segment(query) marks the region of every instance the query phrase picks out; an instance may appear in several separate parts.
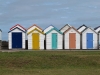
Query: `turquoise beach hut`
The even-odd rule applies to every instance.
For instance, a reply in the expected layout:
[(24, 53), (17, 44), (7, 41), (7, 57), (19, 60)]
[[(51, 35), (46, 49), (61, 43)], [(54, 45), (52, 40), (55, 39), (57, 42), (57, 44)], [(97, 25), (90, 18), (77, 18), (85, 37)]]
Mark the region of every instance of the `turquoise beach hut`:
[(46, 47), (47, 51), (49, 49), (62, 49), (63, 45), (62, 47), (63, 43), (63, 33), (58, 30), (58, 29), (54, 27), (53, 29), (52, 27), (49, 31), (45, 33), (46, 37)]

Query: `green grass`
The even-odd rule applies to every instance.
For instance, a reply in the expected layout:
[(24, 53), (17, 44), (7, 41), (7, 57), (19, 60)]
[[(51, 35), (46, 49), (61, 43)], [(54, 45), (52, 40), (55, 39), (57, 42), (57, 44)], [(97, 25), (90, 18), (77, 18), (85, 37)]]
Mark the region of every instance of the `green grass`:
[(23, 52), (0, 52), (0, 75), (99, 75), (100, 73), (100, 51), (27, 51)]

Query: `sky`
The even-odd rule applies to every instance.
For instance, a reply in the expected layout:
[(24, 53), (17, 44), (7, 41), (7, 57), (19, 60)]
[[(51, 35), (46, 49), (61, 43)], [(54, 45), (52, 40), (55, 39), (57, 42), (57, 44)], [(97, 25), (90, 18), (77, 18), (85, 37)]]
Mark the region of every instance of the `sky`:
[(53, 25), (59, 29), (65, 25), (66, 24), (68, 24), (77, 28), (82, 25), (84, 24), (88, 26), (93, 28), (100, 25), (100, 0), (0, 0), (0, 28), (2, 31), (2, 40), (8, 40), (8, 31), (10, 31), (10, 28), (15, 25), (18, 24), (22, 25), (23, 27), (27, 29), (28, 28), (34, 24), (36, 24), (43, 29), (44, 29), (50, 25), (52, 24)]

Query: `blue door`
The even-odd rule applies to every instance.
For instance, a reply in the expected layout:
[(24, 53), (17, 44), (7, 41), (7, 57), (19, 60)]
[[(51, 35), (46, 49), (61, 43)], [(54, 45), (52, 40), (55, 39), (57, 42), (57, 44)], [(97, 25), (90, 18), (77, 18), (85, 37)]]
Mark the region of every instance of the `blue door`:
[(87, 33), (87, 49), (93, 49), (93, 33)]
[(20, 32), (13, 32), (12, 35), (12, 48), (22, 48), (22, 33)]
[(57, 33), (52, 33), (52, 49), (57, 49)]

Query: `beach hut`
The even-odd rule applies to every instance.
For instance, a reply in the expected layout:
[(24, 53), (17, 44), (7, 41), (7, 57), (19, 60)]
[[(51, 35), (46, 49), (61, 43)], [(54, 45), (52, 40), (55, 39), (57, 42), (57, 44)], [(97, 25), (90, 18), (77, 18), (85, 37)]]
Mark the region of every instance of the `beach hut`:
[[(84, 24), (82, 25), (78, 28), (77, 29), (80, 33), (86, 29), (88, 27)], [(82, 49), (82, 34), (80, 37), (80, 41), (81, 45), (80, 44), (80, 49)]]
[(0, 28), (0, 49), (2, 49), (2, 30)]
[(86, 28), (86, 29), (81, 32), (82, 36), (82, 49), (98, 49), (98, 33), (94, 31), (95, 30), (89, 27)]
[(78, 32), (78, 30), (73, 27), (71, 27), (67, 29), (64, 33), (64, 49), (80, 49), (80, 32)]
[(87, 28), (88, 27), (84, 24), (80, 26), (77, 30), (80, 32), (81, 32)]
[[(43, 30), (43, 31), (46, 35), (46, 31), (47, 32), (53, 28), (55, 27), (52, 25), (50, 25)], [(46, 50), (46, 37), (45, 35), (44, 43), (44, 47)]]
[(100, 49), (100, 31), (96, 32), (98, 33), (98, 49)]
[(59, 31), (56, 27), (52, 28), (50, 30), (45, 33), (46, 37), (46, 47), (47, 51), (49, 49), (62, 49), (63, 35), (63, 33)]
[[(63, 34), (67, 29), (71, 27), (69, 24), (67, 24), (63, 26), (60, 30)], [(63, 37), (63, 50), (64, 48), (64, 35)]]
[(26, 34), (28, 34), (28, 49), (39, 50), (43, 50), (44, 48), (44, 40), (45, 36), (43, 32), (38, 28), (35, 28)]
[(2, 40), (2, 30), (0, 28), (0, 40)]
[(15, 24), (14, 28), (10, 28), (12, 29), (8, 32), (8, 39), (9, 45), (9, 49), (25, 49), (25, 39), (26, 29), (25, 28), (21, 26), (21, 28), (16, 25)]
[(60, 30), (63, 34), (68, 28), (72, 27), (68, 24), (67, 24), (61, 28)]
[(100, 26), (95, 27), (94, 29), (98, 34), (98, 49), (100, 49)]

